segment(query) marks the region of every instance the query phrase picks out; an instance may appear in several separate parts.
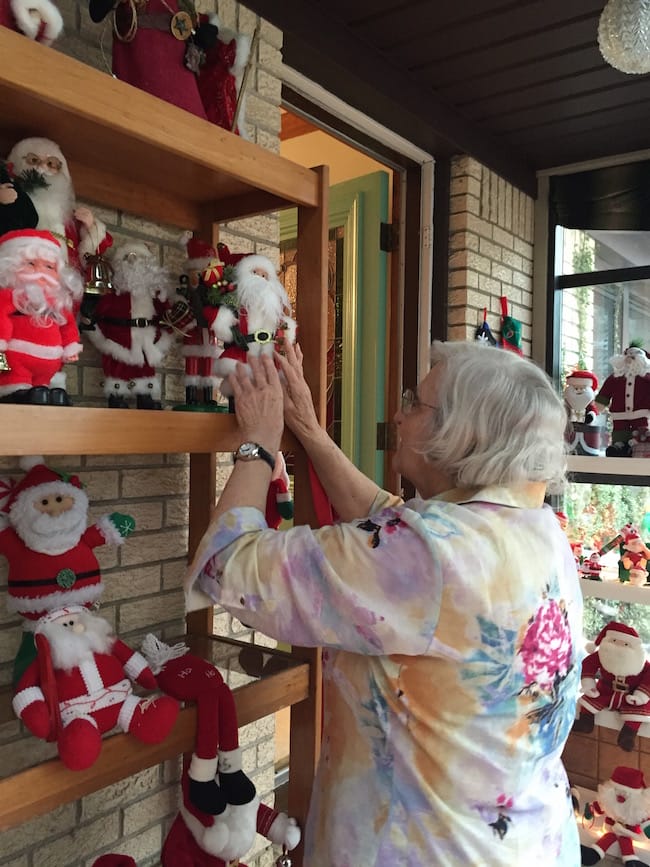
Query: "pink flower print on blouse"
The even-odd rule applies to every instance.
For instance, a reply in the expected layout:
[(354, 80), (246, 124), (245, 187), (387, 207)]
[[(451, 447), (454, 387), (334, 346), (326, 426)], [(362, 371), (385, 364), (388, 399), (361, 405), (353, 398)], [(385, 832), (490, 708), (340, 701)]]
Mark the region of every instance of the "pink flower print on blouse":
[(566, 676), (571, 666), (572, 644), (569, 624), (562, 601), (546, 598), (529, 621), (519, 652), (523, 665), (524, 680), (527, 686), (534, 684), (543, 691), (552, 692), (557, 682)]

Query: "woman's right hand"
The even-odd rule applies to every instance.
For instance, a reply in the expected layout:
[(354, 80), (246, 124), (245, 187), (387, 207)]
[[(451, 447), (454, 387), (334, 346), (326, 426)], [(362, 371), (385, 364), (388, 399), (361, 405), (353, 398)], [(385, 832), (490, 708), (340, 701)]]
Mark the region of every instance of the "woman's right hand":
[(310, 389), (304, 377), (303, 366), (303, 355), (299, 345), (293, 345), (287, 342), (283, 346), (284, 351), (283, 355), (276, 354), (276, 359), (283, 374), (282, 385), (284, 396), (284, 416), (286, 424), (298, 438), (301, 442), (306, 438), (322, 432), (315, 409)]

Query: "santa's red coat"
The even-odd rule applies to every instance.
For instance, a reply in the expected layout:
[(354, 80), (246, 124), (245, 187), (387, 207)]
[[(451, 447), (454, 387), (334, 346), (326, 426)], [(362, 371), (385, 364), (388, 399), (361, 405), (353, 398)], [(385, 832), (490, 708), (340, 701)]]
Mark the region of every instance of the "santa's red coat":
[(606, 709), (616, 710), (630, 722), (644, 722), (650, 717), (650, 701), (644, 705), (639, 706), (630, 704), (625, 701), (625, 695), (639, 690), (650, 697), (650, 663), (646, 661), (642, 669), (638, 674), (625, 677), (615, 675), (602, 668), (597, 651), (585, 657), (582, 668), (582, 678), (596, 678), (599, 695), (594, 698), (584, 695), (580, 699), (580, 705), (592, 713), (598, 712)]
[(643, 429), (647, 427), (648, 417), (650, 413), (650, 374), (634, 376), (616, 375), (612, 374), (605, 381), (596, 398), (597, 403), (607, 407), (612, 420), (614, 430)]
[(5, 351), (10, 370), (0, 372), (0, 386), (5, 394), (12, 390), (9, 386), (48, 386), (53, 375), (59, 371), (67, 358), (80, 352), (82, 347), (76, 322), (72, 310), (64, 311), (65, 322), (60, 325), (51, 320), (47, 327), (39, 326), (33, 318), (17, 311), (13, 301), (13, 290), (9, 287), (1, 287), (0, 292), (0, 350)]
[(7, 558), (9, 565), (8, 586), (9, 596), (7, 604), (9, 611), (16, 612), (27, 619), (36, 620), (48, 611), (66, 604), (85, 605), (98, 599), (103, 589), (99, 564), (93, 549), (105, 544), (107, 540), (96, 524), (86, 530), (77, 545), (65, 552), (57, 555), (36, 552), (28, 548), (11, 526), (0, 531), (0, 553)]
[[(68, 263), (79, 271), (84, 276), (86, 269), (85, 263), (82, 260), (80, 252), (82, 223), (74, 218), (67, 221), (65, 225), (65, 241), (68, 253)], [(112, 246), (113, 240), (112, 236), (107, 231), (105, 231), (96, 248), (90, 251), (96, 255), (102, 255)], [(83, 249), (85, 254), (89, 250)], [(85, 248), (88, 244), (83, 244)]]
[(198, 88), (207, 117), (211, 122), (231, 132), (237, 103), (237, 85), (235, 76), (229, 71), (235, 63), (237, 52), (237, 44), (235, 39), (225, 42), (218, 38), (216, 44), (206, 51), (205, 63), (201, 66), (198, 76)]
[[(172, 342), (171, 332), (161, 329), (159, 322), (170, 309), (169, 303), (149, 296), (136, 298), (128, 293), (108, 293), (100, 297), (94, 313), (95, 330), (88, 333), (89, 338), (102, 354), (103, 371), (106, 376), (125, 381), (142, 378), (152, 378), (156, 372), (156, 365), (160, 365)], [(114, 324), (116, 320), (141, 320), (141, 324)]]
[[(145, 15), (158, 17), (166, 23), (162, 29), (138, 26), (133, 40), (125, 43), (114, 37), (112, 52), (112, 69), (117, 78), (167, 102), (171, 103), (204, 119), (206, 116), (198, 89), (196, 76), (185, 65), (186, 42), (176, 39), (170, 31), (172, 15), (179, 10), (178, 0), (148, 0), (144, 9)], [(128, 3), (119, 3), (117, 8), (118, 26), (121, 32), (128, 29), (132, 5)], [(155, 117), (150, 120), (155, 125)]]

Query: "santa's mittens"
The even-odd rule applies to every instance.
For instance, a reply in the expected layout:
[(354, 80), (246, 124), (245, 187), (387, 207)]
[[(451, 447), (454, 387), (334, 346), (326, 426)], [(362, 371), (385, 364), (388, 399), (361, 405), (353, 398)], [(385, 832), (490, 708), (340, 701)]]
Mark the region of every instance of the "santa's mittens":
[(146, 666), (138, 675), (135, 679), (138, 684), (144, 688), (150, 690), (155, 690), (158, 685), (156, 678), (150, 668)]
[(225, 811), (227, 804), (225, 796), (222, 790), (216, 780), (202, 781), (195, 780), (190, 777), (188, 779), (188, 797), (193, 806), (198, 810), (209, 815), (220, 815)]
[(282, 812), (278, 814), (272, 823), (266, 835), (274, 844), (284, 846), (287, 850), (291, 851), (299, 844), (301, 837), (301, 831), (297, 824), (296, 819)]
[(162, 696), (153, 700), (147, 699), (141, 701), (135, 709), (128, 729), (129, 733), (144, 743), (153, 744), (162, 743), (173, 727), (179, 712), (179, 705), (176, 700), (168, 696)]
[(121, 538), (123, 539), (129, 536), (135, 529), (135, 521), (133, 517), (129, 515), (116, 512), (109, 514), (108, 518)]
[(50, 733), (51, 723), (47, 705), (45, 701), (36, 701), (28, 705), (19, 715), (22, 721), (29, 731), (37, 738), (46, 739)]
[(63, 764), (71, 770), (84, 770), (92, 766), (99, 756), (101, 750), (102, 740), (101, 735), (96, 725), (88, 719), (79, 718), (73, 720), (63, 728), (58, 739), (58, 752)]
[(229, 751), (220, 750), (218, 764), (219, 782), (228, 804), (239, 806), (252, 802), (256, 795), (255, 786), (242, 770), (241, 759), (241, 750), (237, 748)]

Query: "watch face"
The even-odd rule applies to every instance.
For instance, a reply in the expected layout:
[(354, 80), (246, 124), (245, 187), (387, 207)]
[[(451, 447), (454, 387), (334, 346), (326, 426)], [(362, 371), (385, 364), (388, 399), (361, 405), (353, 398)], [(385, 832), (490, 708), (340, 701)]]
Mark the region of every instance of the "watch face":
[(258, 451), (258, 447), (255, 443), (247, 442), (240, 445), (238, 452), (242, 458), (251, 457), (256, 456)]

